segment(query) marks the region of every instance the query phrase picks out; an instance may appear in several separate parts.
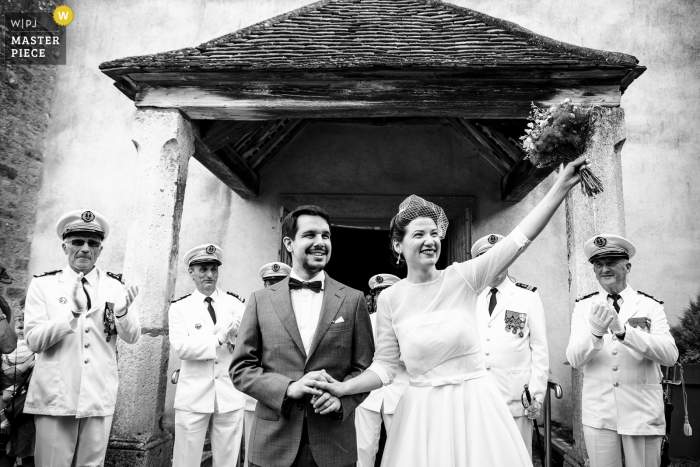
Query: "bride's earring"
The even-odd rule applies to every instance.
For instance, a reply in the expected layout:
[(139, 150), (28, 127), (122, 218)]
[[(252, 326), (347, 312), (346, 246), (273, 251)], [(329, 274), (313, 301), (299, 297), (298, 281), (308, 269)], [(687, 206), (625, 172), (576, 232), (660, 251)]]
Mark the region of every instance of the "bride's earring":
[(398, 265), (400, 264), (401, 254), (401, 252), (399, 251), (396, 263)]

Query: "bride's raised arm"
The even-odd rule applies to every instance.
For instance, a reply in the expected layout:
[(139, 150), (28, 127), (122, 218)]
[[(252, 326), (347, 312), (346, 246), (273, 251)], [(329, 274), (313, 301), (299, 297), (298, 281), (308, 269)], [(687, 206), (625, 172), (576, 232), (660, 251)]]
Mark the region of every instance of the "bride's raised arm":
[(539, 235), (550, 220), (570, 190), (580, 182), (579, 168), (585, 165), (588, 161), (582, 157), (560, 168), (559, 175), (555, 183), (545, 196), (508, 236), (484, 254), (472, 260), (459, 264), (456, 269), (474, 291), (478, 293), (501, 272), (509, 267), (531, 242)]

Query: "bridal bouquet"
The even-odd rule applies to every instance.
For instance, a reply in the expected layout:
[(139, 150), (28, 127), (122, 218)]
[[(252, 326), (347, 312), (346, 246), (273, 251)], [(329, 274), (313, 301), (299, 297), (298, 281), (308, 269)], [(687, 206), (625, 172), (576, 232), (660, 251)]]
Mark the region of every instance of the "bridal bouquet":
[[(528, 159), (538, 167), (556, 167), (561, 163), (567, 163), (574, 160), (583, 154), (592, 134), (592, 121), (599, 115), (601, 108), (597, 106), (586, 106), (576, 105), (569, 99), (565, 99), (559, 105), (544, 109), (539, 108), (533, 103), (525, 135), (520, 138)], [(583, 192), (590, 197), (594, 196), (602, 192), (603, 188), (599, 178), (594, 175), (587, 167), (579, 169), (582, 180), (581, 184)]]

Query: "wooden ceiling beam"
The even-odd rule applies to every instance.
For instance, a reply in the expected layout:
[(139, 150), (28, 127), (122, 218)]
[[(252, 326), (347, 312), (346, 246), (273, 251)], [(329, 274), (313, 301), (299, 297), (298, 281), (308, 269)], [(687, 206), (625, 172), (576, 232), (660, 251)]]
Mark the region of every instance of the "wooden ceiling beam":
[(516, 164), (511, 169), (503, 178), (501, 183), (502, 201), (511, 202), (519, 202), (543, 180), (548, 177), (554, 168), (538, 168), (527, 159), (523, 158)]
[(451, 126), (475, 151), (479, 155), (492, 167), (498, 172), (500, 176), (505, 176), (510, 169), (510, 166), (504, 163), (502, 159), (482, 144), (475, 138), (471, 131), (469, 131), (465, 125), (466, 120), (459, 118), (447, 118)]
[(507, 173), (519, 159), (513, 160), (507, 155), (504, 152), (499, 146), (492, 142), (488, 135), (483, 132), (477, 125), (464, 118), (458, 118), (456, 119), (463, 128), (468, 132), (490, 153), (505, 167)]
[(250, 159), (248, 159), (249, 164), (257, 173), (261, 173), (300, 133), (308, 124), (308, 119), (284, 119), (276, 129), (277, 130), (258, 147), (256, 152), (252, 154)]
[(462, 117), (466, 115), (474, 119), (501, 119), (528, 118), (531, 101), (541, 107), (549, 107), (568, 97), (577, 102), (618, 108), (620, 104), (619, 82), (589, 83), (573, 82), (505, 80), (497, 82), (464, 82), (436, 79), (432, 80), (399, 80), (304, 82), (249, 81), (236, 86), (188, 86), (158, 87), (142, 86), (136, 94), (135, 103), (136, 107), (177, 108), (194, 120), (276, 120), (284, 118), (358, 118), (381, 117)]
[(519, 149), (519, 147), (514, 145), (510, 139), (503, 134), (487, 126), (477, 123), (476, 122), (476, 127), (482, 131), (486, 135), (501, 149), (502, 153), (506, 154), (510, 160), (512, 164), (515, 164), (523, 158), (525, 154), (523, 150)]
[(254, 121), (217, 121), (207, 133), (202, 140), (211, 151), (216, 151), (226, 145), (235, 144), (266, 122)]
[(228, 146), (224, 146), (216, 151), (212, 151), (203, 141), (198, 135), (194, 139), (195, 149), (194, 157), (226, 185), (244, 199), (258, 198), (259, 193), (260, 181), (257, 175), (235, 151)]

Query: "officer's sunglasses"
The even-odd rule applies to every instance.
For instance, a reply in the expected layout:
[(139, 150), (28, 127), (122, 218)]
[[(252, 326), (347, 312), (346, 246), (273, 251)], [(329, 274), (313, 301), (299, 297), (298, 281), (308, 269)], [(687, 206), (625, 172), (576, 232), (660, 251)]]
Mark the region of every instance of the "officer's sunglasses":
[(73, 246), (77, 247), (81, 247), (87, 242), (88, 246), (91, 248), (98, 248), (101, 246), (101, 242), (96, 240), (72, 239), (74, 240), (67, 241), (64, 243), (69, 243)]

